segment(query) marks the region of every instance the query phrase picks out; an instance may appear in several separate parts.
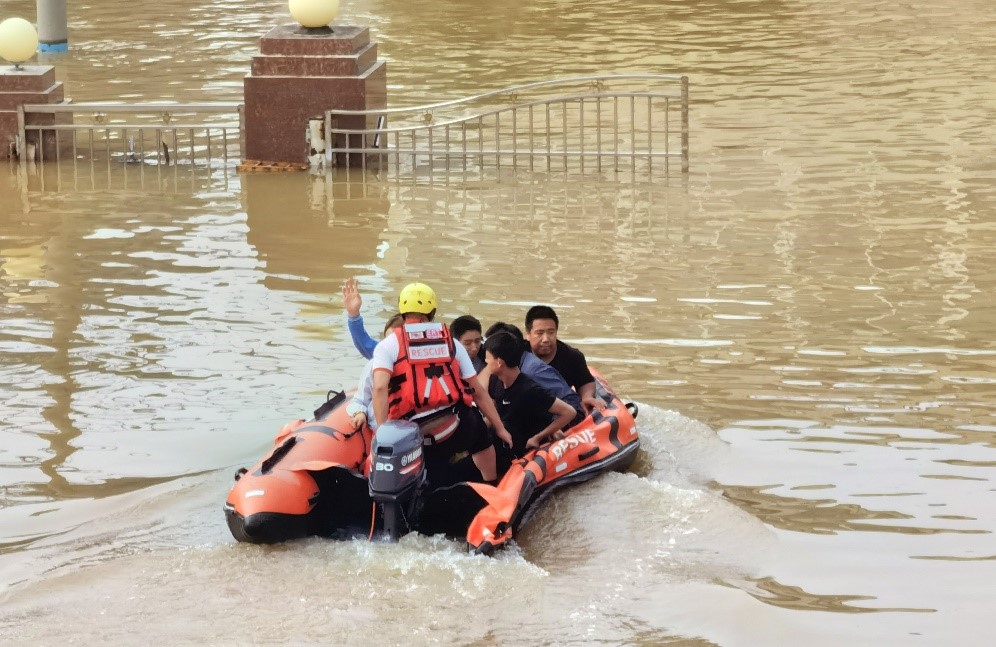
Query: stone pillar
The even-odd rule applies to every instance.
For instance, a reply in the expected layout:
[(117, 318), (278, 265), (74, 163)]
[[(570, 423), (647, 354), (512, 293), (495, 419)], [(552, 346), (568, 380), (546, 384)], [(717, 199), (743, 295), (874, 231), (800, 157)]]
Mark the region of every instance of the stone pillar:
[[(64, 97), (63, 83), (55, 81), (55, 70), (53, 66), (33, 65), (16, 69), (12, 67), (0, 67), (0, 159), (9, 159), (14, 151), (13, 145), (19, 132), (18, 109), (23, 104), (49, 104), (62, 102)], [(56, 160), (56, 136), (55, 131), (28, 131), (26, 144), (39, 145), (39, 133), (43, 141), (43, 150), (36, 150), (35, 159)], [(58, 123), (66, 123), (71, 119), (71, 115), (39, 114), (30, 114), (25, 117), (27, 125), (50, 125)]]
[[(244, 80), (245, 122), (245, 146), (243, 157), (248, 161), (306, 163), (309, 152), (307, 133), (309, 119), (322, 118), (326, 110), (336, 109), (362, 110), (386, 107), (386, 63), (377, 60), (377, 43), (370, 41), (368, 27), (333, 25), (329, 28), (307, 29), (298, 25), (287, 25), (274, 28), (261, 39), (260, 54), (253, 58), (251, 73)], [(355, 128), (374, 127), (376, 119), (358, 117), (356, 122), (344, 126)], [(351, 160), (359, 164), (362, 156), (354, 155)]]

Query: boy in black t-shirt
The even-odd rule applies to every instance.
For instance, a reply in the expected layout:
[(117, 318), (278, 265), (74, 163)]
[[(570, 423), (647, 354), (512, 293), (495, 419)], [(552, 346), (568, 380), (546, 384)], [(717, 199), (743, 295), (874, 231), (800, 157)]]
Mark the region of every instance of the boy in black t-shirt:
[(518, 457), (548, 441), (575, 417), (575, 410), (571, 405), (556, 397), (520, 371), (519, 364), (523, 351), (522, 343), (509, 333), (501, 332), (489, 337), (485, 344), (485, 360), (493, 376), (500, 380), (505, 389), (502, 397), (495, 402), (498, 413), (513, 439), (513, 451)]

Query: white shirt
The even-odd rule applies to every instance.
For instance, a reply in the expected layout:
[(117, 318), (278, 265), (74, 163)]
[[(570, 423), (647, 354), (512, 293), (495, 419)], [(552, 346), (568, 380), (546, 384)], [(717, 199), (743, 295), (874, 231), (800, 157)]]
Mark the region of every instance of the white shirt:
[(377, 425), (373, 410), (372, 395), (372, 361), (368, 361), (365, 365), (358, 384), (357, 390), (347, 406), (346, 412), (351, 417), (357, 413), (365, 413), (367, 417), (367, 424), (372, 430), (376, 429)]

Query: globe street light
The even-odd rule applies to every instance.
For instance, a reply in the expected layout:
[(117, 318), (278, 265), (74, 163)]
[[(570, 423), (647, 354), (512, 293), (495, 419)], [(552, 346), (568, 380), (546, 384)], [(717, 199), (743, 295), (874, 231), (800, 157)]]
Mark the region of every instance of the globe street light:
[(292, 16), (299, 24), (308, 29), (326, 28), (335, 18), (339, 10), (339, 0), (289, 0), (289, 9)]
[(34, 54), (38, 46), (38, 34), (33, 25), (23, 18), (13, 17), (0, 22), (0, 57), (14, 64), (16, 70), (23, 69), (20, 64), (31, 58)]

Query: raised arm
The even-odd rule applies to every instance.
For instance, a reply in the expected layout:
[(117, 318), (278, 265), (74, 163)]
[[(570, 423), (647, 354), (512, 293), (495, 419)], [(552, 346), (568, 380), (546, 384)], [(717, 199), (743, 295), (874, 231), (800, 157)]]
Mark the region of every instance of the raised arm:
[(358, 289), (358, 281), (351, 276), (342, 286), (343, 303), (347, 313), (347, 327), (354, 345), (363, 357), (370, 359), (377, 342), (365, 330), (363, 319), (359, 312), (362, 306), (362, 298)]

